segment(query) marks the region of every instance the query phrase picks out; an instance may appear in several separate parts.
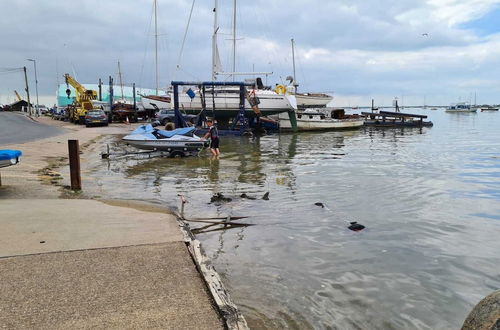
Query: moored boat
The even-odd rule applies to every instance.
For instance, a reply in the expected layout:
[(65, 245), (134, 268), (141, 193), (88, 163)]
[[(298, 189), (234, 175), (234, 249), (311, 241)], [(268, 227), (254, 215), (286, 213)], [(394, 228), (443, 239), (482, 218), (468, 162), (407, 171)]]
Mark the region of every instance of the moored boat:
[[(364, 124), (364, 120), (362, 117), (351, 115), (346, 115), (343, 109), (333, 109), (329, 115), (317, 109), (311, 109), (313, 108), (302, 111), (297, 111), (296, 114), (297, 127), (299, 131), (335, 130), (346, 129), (356, 129), (362, 127)], [(292, 129), (291, 121), (286, 113), (279, 114), (279, 125), (281, 130), (288, 130)]]
[(461, 102), (453, 105), (451, 105), (444, 111), (452, 113), (469, 112), (477, 112), (477, 108), (472, 108), (470, 104), (465, 102)]

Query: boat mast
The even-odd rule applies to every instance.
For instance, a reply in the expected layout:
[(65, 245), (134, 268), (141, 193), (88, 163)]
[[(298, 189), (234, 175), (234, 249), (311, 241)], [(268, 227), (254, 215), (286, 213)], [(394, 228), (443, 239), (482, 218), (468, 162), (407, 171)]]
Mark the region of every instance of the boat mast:
[(154, 0), (154, 14), (155, 34), (155, 62), (156, 82), (156, 95), (158, 96), (159, 83), (158, 70), (158, 40), (157, 21), (157, 0)]
[(212, 39), (212, 81), (216, 81), (217, 79), (216, 71), (217, 67), (217, 38), (218, 22), (217, 17), (218, 13), (218, 0), (215, 0), (213, 12), (214, 12), (214, 27)]
[(123, 102), (124, 98), (123, 83), (122, 79), (122, 75), (121, 70), (120, 61), (118, 61), (118, 67), (119, 79), (121, 90), (121, 99)]
[[(233, 11), (233, 56), (232, 61), (233, 59), (232, 72), (235, 73), (236, 71), (236, 22), (237, 2), (238, 1), (234, 0)], [(233, 73), (233, 81), (235, 81), (235, 76)]]
[(293, 71), (293, 81), (292, 83), (295, 88), (295, 94), (297, 91), (298, 84), (296, 82), (296, 74), (295, 57), (295, 51), (294, 47), (295, 43), (294, 44), (294, 40), (292, 37), (291, 41), (292, 49), (292, 53)]

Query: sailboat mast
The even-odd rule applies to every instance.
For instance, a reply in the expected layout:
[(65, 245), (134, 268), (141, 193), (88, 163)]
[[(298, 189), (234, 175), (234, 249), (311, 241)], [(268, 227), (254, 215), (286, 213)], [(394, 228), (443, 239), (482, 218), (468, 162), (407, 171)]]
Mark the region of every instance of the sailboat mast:
[(158, 39), (157, 20), (157, 0), (154, 0), (154, 14), (155, 34), (155, 62), (156, 82), (156, 95), (158, 95), (159, 84), (158, 67)]
[[(233, 59), (232, 72), (235, 73), (236, 71), (236, 22), (237, 6), (237, 2), (238, 1), (234, 0), (233, 11), (233, 56), (232, 61)], [(233, 73), (233, 81), (235, 81), (235, 76)]]
[(293, 85), (295, 88), (295, 93), (297, 92), (297, 88), (298, 86), (296, 82), (296, 74), (295, 57), (295, 51), (294, 44), (295, 46), (294, 40), (292, 37), (291, 41), (292, 49), (292, 53), (293, 71)]
[(214, 11), (214, 27), (212, 39), (212, 81), (214, 81), (218, 78), (216, 76), (217, 62), (217, 40), (218, 20), (218, 0), (215, 0), (213, 13)]

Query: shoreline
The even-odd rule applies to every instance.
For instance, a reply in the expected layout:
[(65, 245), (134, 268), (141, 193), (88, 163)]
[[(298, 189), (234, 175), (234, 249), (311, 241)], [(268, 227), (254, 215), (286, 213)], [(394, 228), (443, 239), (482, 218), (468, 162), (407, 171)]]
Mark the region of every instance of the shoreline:
[[(68, 159), (66, 141), (70, 139), (78, 139), (80, 145), (82, 164), (86, 164), (84, 158), (93, 147), (97, 147), (98, 141), (107, 136), (123, 134), (132, 127), (124, 124), (114, 124), (104, 128), (87, 128), (53, 120), (47, 117), (31, 118), (30, 119), (42, 124), (58, 127), (66, 130), (62, 134), (38, 140), (16, 144), (1, 146), (5, 148), (23, 150), (23, 157), (18, 165), (2, 171), (3, 177), (3, 185), (0, 189), (0, 196), (4, 199), (23, 199), (27, 198), (31, 200), (45, 199), (68, 200), (95, 201), (114, 208), (125, 208), (150, 213), (163, 214), (175, 219), (179, 232), (182, 236), (184, 244), (198, 275), (203, 281), (206, 290), (213, 306), (217, 311), (218, 317), (224, 320), (225, 327), (232, 329), (244, 329), (248, 328), (244, 318), (230, 298), (220, 278), (204, 252), (200, 242), (193, 235), (186, 224), (168, 207), (136, 200), (108, 199), (104, 197), (98, 198), (86, 195), (84, 184), (82, 192), (72, 192), (65, 183), (70, 180), (63, 171), (67, 165)], [(51, 156), (46, 156), (46, 150), (50, 150)], [(27, 170), (30, 175), (25, 175)]]

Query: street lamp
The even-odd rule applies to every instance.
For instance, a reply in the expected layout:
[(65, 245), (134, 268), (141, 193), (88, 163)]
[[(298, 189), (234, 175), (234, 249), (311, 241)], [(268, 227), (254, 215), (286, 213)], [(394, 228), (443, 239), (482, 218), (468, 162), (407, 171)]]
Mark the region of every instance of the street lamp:
[(28, 61), (32, 61), (34, 63), (35, 77), (35, 81), (36, 97), (37, 101), (36, 108), (36, 115), (39, 116), (39, 111), (40, 111), (39, 107), (38, 90), (37, 72), (36, 65), (36, 60), (32, 59), (27, 59)]

